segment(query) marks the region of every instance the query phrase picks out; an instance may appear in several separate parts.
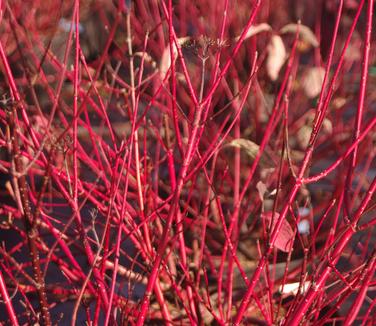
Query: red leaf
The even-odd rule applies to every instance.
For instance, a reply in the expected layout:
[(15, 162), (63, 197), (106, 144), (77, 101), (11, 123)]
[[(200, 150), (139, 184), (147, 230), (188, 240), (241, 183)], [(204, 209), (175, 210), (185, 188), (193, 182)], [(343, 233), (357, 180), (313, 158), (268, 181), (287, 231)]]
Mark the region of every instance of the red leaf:
[[(288, 252), (291, 250), (294, 240), (294, 232), (291, 227), (289, 223), (284, 219), (274, 244), (275, 247), (280, 250), (284, 252)], [(270, 224), (273, 216), (273, 212), (269, 211), (262, 214), (261, 217), (262, 218), (266, 220), (266, 222)], [(276, 212), (274, 215), (272, 230), (275, 226), (279, 218), (279, 213)]]

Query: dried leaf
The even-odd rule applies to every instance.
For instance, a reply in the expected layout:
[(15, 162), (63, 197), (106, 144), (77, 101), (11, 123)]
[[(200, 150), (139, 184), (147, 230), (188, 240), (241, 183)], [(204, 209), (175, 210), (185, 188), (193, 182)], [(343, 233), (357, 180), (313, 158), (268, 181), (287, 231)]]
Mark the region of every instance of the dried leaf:
[[(294, 241), (294, 232), (289, 224), (285, 218), (282, 222), (282, 224), (274, 244), (275, 247), (280, 250), (284, 252), (290, 252), (291, 249)], [(269, 211), (261, 214), (261, 218), (265, 219), (267, 223), (271, 223), (273, 215), (273, 211)], [(273, 230), (279, 218), (279, 213), (276, 212), (274, 215), (272, 230)]]
[(278, 77), (280, 71), (286, 59), (286, 50), (283, 42), (281, 37), (277, 35), (273, 35), (268, 46), (268, 55), (266, 63), (266, 67), (268, 75), (271, 80), (275, 81)]
[(319, 95), (321, 91), (322, 85), (324, 80), (325, 72), (324, 68), (320, 67), (314, 67), (308, 69), (303, 79), (303, 88), (306, 94), (309, 98), (313, 98)]
[[(233, 140), (229, 143), (224, 146), (225, 147), (234, 147), (239, 148), (244, 150), (247, 156), (250, 160), (252, 162), (253, 162), (257, 155), (259, 151), (259, 145), (249, 140), (243, 138), (239, 138)], [(270, 169), (274, 169), (276, 165), (275, 161), (269, 153), (265, 150), (262, 154), (262, 155), (259, 162), (259, 167), (261, 168), (261, 172), (268, 173), (269, 173), (273, 170)]]
[[(164, 79), (169, 69), (171, 64), (170, 45), (168, 45), (164, 50), (162, 56), (159, 67), (160, 76), (162, 80)], [(177, 41), (179, 45), (180, 46), (185, 43), (191, 39), (190, 37), (181, 37), (183, 38), (178, 38)], [(176, 45), (174, 44), (173, 48), (174, 56), (174, 61), (175, 59), (176, 61), (178, 52), (177, 51)]]
[(299, 282), (297, 282), (286, 284), (280, 286), (279, 291), (280, 293), (285, 295), (289, 295), (293, 294), (294, 295), (298, 294), (299, 288), (301, 289), (302, 293), (305, 293), (308, 289), (310, 285), (310, 283), (311, 282), (307, 281), (303, 283), (301, 287)]
[(255, 159), (259, 150), (259, 146), (255, 143), (249, 140), (240, 138), (239, 139), (235, 139), (228, 144), (228, 146), (244, 149), (249, 157), (253, 160)]
[[(345, 59), (350, 62), (356, 62), (360, 60), (362, 56), (360, 44), (354, 44), (350, 43), (346, 50), (345, 55)], [(356, 42), (359, 43), (361, 42)]]
[(205, 325), (211, 325), (214, 319), (213, 314), (206, 309), (206, 307), (202, 304), (200, 304), (199, 307), (202, 318), (203, 321)]
[(334, 98), (331, 103), (332, 103), (332, 104), (335, 109), (339, 109), (343, 107), (347, 102), (347, 99), (344, 97), (336, 97), (338, 98)]
[[(272, 29), (270, 25), (266, 23), (260, 23), (262, 24), (255, 25), (250, 27), (244, 39), (244, 40), (253, 36), (259, 33), (266, 31), (271, 31)], [(240, 35), (235, 38), (235, 41), (237, 41), (240, 39)]]
[(309, 27), (306, 26), (301, 24), (288, 24), (283, 27), (280, 31), (281, 34), (290, 33), (296, 33), (299, 28), (299, 37), (304, 41), (310, 44), (314, 47), (318, 47), (319, 43), (316, 37)]
[(147, 53), (145, 52), (135, 52), (134, 55), (135, 57), (139, 57), (144, 59), (145, 62), (150, 63), (154, 68), (156, 65), (156, 64), (152, 57)]
[(267, 188), (265, 184), (261, 181), (259, 181), (258, 183), (257, 181), (256, 187), (258, 191), (260, 199), (263, 203), (264, 200), (264, 197), (267, 192)]
[(332, 134), (333, 130), (332, 122), (328, 119), (326, 117), (323, 121), (322, 127), (323, 133), (328, 135)]
[(297, 137), (297, 141), (300, 147), (300, 148), (304, 150), (308, 146), (312, 131), (312, 129), (310, 126), (304, 125), (298, 131), (296, 137)]

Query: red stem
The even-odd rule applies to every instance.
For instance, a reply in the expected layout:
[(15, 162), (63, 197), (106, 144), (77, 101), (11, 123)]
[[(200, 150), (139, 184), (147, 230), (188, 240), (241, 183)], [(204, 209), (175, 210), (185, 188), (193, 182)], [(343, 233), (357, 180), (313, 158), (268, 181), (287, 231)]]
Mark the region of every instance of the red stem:
[(14, 310), (10, 297), (9, 297), (5, 282), (4, 281), (3, 276), (0, 269), (0, 292), (3, 299), (3, 303), (4, 303), (8, 312), (9, 317), (12, 324), (12, 325), (17, 326), (19, 325), (18, 320), (14, 311)]

